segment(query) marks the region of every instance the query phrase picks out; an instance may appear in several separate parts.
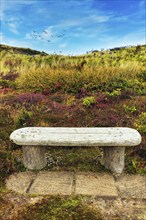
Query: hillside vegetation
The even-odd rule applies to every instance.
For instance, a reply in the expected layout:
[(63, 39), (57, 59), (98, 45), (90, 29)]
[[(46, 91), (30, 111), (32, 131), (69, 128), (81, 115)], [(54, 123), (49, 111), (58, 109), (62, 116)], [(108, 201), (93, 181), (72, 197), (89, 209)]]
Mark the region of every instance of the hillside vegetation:
[[(143, 138), (141, 145), (126, 150), (126, 163), (125, 172), (146, 174), (146, 135), (146, 114), (145, 110), (146, 68), (146, 45), (120, 48), (114, 48), (109, 50), (93, 51), (84, 55), (76, 56), (66, 56), (54, 54), (48, 54), (30, 49), (10, 47), (2, 44), (0, 48), (1, 57), (0, 66), (1, 66), (0, 75), (0, 92), (1, 96), (0, 123), (1, 127), (0, 134), (1, 143), (0, 152), (0, 175), (2, 184), (7, 175), (15, 171), (25, 170), (22, 164), (21, 153), (21, 148), (9, 142), (9, 135), (15, 129), (27, 126), (54, 126), (101, 127), (109, 127), (118, 126), (131, 127), (137, 129), (141, 134)], [(101, 149), (95, 148), (66, 148), (64, 149), (55, 147), (54, 149), (48, 148), (48, 164), (46, 169), (59, 170), (101, 171), (104, 169), (97, 160), (102, 154)]]
[[(131, 47), (113, 48), (109, 50), (91, 51), (84, 55), (76, 56), (66, 56), (54, 54), (48, 54), (27, 48), (17, 48), (4, 45), (0, 45), (0, 52), (1, 56), (0, 65), (0, 100), (1, 104), (0, 113), (0, 138), (1, 142), (0, 147), (0, 205), (1, 203), (0, 216), (4, 219), (41, 219), (45, 220), (52, 219), (105, 219), (98, 210), (94, 210), (89, 204), (83, 204), (82, 199), (75, 197), (51, 197), (47, 198), (40, 203), (26, 207), (22, 203), (16, 216), (15, 205), (9, 202), (9, 196), (5, 190), (4, 182), (7, 176), (15, 172), (25, 171), (22, 161), (22, 151), (21, 147), (14, 144), (9, 141), (9, 134), (16, 129), (27, 126), (70, 127), (110, 127), (119, 126), (130, 127), (138, 130), (142, 136), (142, 142), (139, 146), (135, 147), (126, 148), (125, 163), (125, 172), (132, 174), (138, 173), (144, 175), (146, 174), (146, 111), (145, 113), (146, 101), (146, 45), (140, 45)], [(87, 171), (97, 172), (107, 171), (99, 162), (102, 155), (102, 149), (95, 147), (68, 147), (64, 148), (60, 147), (48, 148), (46, 170)], [(122, 219), (120, 214), (110, 219)], [(19, 201), (18, 196), (15, 202)]]
[(131, 88), (134, 93), (139, 95), (144, 94), (145, 68), (144, 64), (146, 60), (145, 46), (130, 47), (130, 48), (113, 49), (106, 51), (98, 51), (88, 54), (80, 56), (64, 56), (55, 54), (51, 55), (47, 55), (43, 52), (38, 52), (33, 50), (20, 48), (13, 48), (2, 46), (1, 51), (1, 75), (2, 79), (1, 84), (2, 88), (13, 88), (44, 93), (47, 89), (48, 92), (61, 92), (78, 94), (77, 93), (82, 89), (93, 92), (102, 91), (108, 91), (110, 92), (116, 89), (126, 90)]

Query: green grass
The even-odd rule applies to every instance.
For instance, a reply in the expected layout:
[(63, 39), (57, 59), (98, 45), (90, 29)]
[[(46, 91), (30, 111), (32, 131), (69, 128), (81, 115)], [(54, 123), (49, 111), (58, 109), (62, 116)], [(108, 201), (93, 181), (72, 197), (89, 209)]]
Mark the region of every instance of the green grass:
[(101, 172), (105, 170), (103, 166), (100, 164), (99, 160), (101, 157), (102, 153), (101, 149), (100, 151), (97, 147), (65, 147), (67, 148), (61, 147), (57, 147), (53, 149), (51, 147), (47, 149), (47, 167), (45, 168), (46, 170), (50, 169), (48, 170), (73, 171), (81, 171), (90, 172), (88, 171), (95, 172)]
[[(8, 87), (32, 91), (44, 92), (47, 90), (54, 92), (61, 91), (65, 93), (78, 93), (81, 89), (85, 89), (88, 91), (111, 91), (118, 89), (126, 90), (132, 88), (136, 94), (143, 94), (145, 86), (145, 69), (146, 55), (145, 51), (146, 49), (145, 45), (140, 46), (137, 51), (137, 47), (131, 47), (119, 50), (107, 51), (109, 50), (78, 56), (66, 56), (54, 54), (54, 55), (45, 55), (36, 51), (28, 49), (9, 47), (1, 45), (1, 52), (2, 60), (0, 61), (2, 78), (1, 85), (2, 88)], [(36, 56), (32, 58), (32, 54)], [(24, 53), (25, 50), (29, 52)], [(16, 76), (16, 80), (12, 80), (15, 78)]]
[(103, 217), (99, 211), (94, 209), (83, 203), (79, 197), (61, 197), (57, 196), (59, 197), (49, 197), (45, 199), (40, 203), (36, 204), (33, 206), (28, 207), (20, 213), (16, 219), (27, 220), (76, 220), (103, 220)]

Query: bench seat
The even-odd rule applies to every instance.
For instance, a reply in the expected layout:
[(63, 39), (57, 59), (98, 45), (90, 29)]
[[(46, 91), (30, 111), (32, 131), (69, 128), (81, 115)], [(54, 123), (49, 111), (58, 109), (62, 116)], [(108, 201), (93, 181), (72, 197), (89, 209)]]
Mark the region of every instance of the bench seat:
[(141, 142), (141, 136), (137, 130), (125, 127), (100, 127), (96, 128), (78, 127), (25, 127), (27, 128), (22, 128), (14, 131), (10, 136), (10, 140), (17, 144), (23, 146), (23, 162), (25, 166), (29, 169), (34, 170), (38, 170), (44, 168), (47, 162), (45, 156), (46, 148), (45, 146), (90, 146), (90, 147), (95, 146), (99, 146), (103, 147), (103, 163), (105, 167), (109, 169), (113, 172), (120, 173), (123, 171), (124, 165), (124, 157), (125, 147), (139, 145)]
[(136, 130), (129, 128), (119, 127), (113, 128), (115, 127), (101, 128), (87, 128), (83, 127), (77, 128), (51, 127), (53, 128), (39, 127), (28, 127), (30, 128), (25, 127), (27, 128), (22, 128), (15, 131), (10, 135), (10, 139), (15, 143), (18, 145), (35, 145), (58, 146), (107, 146), (105, 145), (112, 146), (134, 146), (140, 144), (141, 140), (141, 136), (140, 135)]

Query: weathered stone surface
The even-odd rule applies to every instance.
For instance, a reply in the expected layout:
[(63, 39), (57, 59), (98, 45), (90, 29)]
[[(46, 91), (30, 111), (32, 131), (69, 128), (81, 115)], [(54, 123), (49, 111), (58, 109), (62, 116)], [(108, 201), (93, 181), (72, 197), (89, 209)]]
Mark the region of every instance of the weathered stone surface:
[(106, 168), (110, 170), (114, 173), (120, 173), (118, 174), (122, 173), (122, 172), (124, 168), (124, 166), (125, 162), (124, 164), (125, 152), (125, 147), (104, 147), (103, 150), (103, 164)]
[(26, 193), (26, 192), (28, 189), (33, 180), (34, 180), (36, 176), (37, 175), (32, 172), (24, 172), (20, 173), (16, 173), (10, 176), (6, 181), (6, 187), (9, 191), (10, 190), (20, 193)]
[(105, 174), (82, 173), (77, 173), (76, 176), (76, 188), (75, 193), (78, 194), (87, 195), (102, 196), (100, 197), (104, 196), (109, 197), (107, 196), (113, 197), (117, 197), (118, 195), (117, 190), (115, 184), (114, 177), (113, 179), (112, 175), (107, 174), (103, 173)]
[(38, 145), (61, 146), (132, 146), (140, 144), (141, 140), (141, 136), (140, 135), (136, 130), (129, 128), (120, 127), (96, 128), (64, 128), (62, 127), (58, 128), (52, 127), (54, 128), (38, 127), (30, 127), (26, 128), (23, 128), (16, 130), (10, 135), (10, 139), (15, 143), (19, 145)]
[(123, 174), (121, 175), (116, 177), (117, 181), (116, 182), (117, 188), (118, 186), (120, 196), (123, 198), (141, 198), (146, 199), (146, 178), (145, 176), (137, 175), (133, 175)]
[(23, 146), (23, 163), (26, 168), (30, 170), (40, 170), (46, 166), (47, 162), (45, 155), (46, 149), (46, 147), (44, 146)]
[(70, 195), (72, 194), (73, 178), (73, 173), (69, 172), (40, 172), (34, 182), (29, 191), (30, 194), (50, 195)]
[(88, 197), (84, 197), (83, 200), (84, 204), (86, 203), (88, 204), (95, 209), (100, 210), (104, 217), (104, 220), (112, 220), (110, 219), (117, 220), (146, 220), (146, 201), (145, 201), (141, 199), (124, 199), (118, 198), (114, 199), (108, 198), (98, 198)]
[(72, 172), (51, 172), (45, 171), (43, 172), (39, 172), (35, 174), (31, 172), (25, 172), (11, 175), (6, 181), (6, 189), (14, 191), (20, 193), (24, 193), (40, 195), (72, 195), (70, 194), (79, 195), (87, 195), (94, 196), (94, 198), (116, 198), (114, 199), (120, 198), (122, 202), (132, 199), (134, 200), (137, 199), (143, 200), (146, 199), (146, 177), (139, 175), (131, 175), (125, 174), (119, 175), (115, 175), (115, 179), (111, 174), (103, 173), (91, 173), (79, 172), (75, 174)]

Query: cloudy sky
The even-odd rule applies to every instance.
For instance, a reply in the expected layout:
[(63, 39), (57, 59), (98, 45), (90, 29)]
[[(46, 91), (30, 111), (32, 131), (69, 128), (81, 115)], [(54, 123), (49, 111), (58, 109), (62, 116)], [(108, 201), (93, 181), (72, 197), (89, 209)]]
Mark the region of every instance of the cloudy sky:
[(1, 31), (0, 35), (2, 44), (21, 47), (27, 47), (38, 50), (45, 51), (49, 53), (80, 54), (93, 50), (104, 48), (104, 49), (113, 47), (131, 45), (146, 44), (145, 40), (146, 12), (145, 10), (146, 6), (146, 0), (1, 0)]

